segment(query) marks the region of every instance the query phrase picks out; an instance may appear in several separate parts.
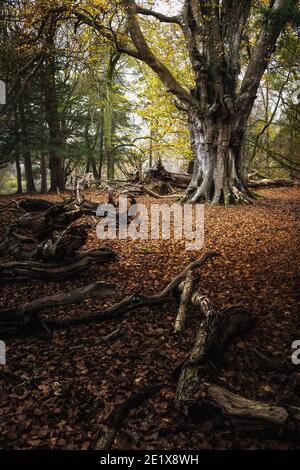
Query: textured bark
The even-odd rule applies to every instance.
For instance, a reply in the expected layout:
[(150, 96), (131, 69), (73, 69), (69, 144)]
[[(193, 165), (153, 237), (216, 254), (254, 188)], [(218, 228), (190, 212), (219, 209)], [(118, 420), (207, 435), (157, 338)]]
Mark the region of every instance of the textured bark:
[(79, 218), (83, 215), (81, 208), (75, 205), (63, 204), (56, 204), (45, 211), (34, 213), (25, 214), (25, 215), (10, 225), (8, 229), (9, 233), (18, 229), (30, 229), (37, 241), (41, 241), (46, 240), (51, 237), (52, 233), (56, 230), (63, 229), (71, 223)]
[(175, 333), (179, 333), (183, 330), (186, 320), (188, 306), (190, 301), (193, 290), (196, 280), (193, 271), (189, 270), (187, 274), (184, 283), (184, 287), (181, 296), (180, 303), (175, 323), (174, 330)]
[(192, 111), (190, 111), (189, 124), (192, 145), (196, 158), (192, 179), (187, 190), (185, 200), (192, 202), (210, 201), (214, 204), (222, 203), (226, 205), (233, 203), (251, 202), (249, 195), (240, 176), (240, 172), (241, 154), (232, 147), (231, 132), (233, 125), (229, 118), (225, 119), (221, 118), (217, 120), (210, 116), (207, 120)]
[(32, 254), (30, 259), (35, 260), (42, 260), (46, 261), (53, 260), (61, 260), (70, 258), (74, 257), (77, 250), (86, 242), (88, 234), (88, 227), (85, 223), (80, 225), (69, 226), (64, 230), (58, 234), (53, 235), (52, 238), (41, 244), (37, 248)]
[(201, 322), (197, 333), (194, 345), (189, 357), (183, 366), (180, 375), (177, 386), (175, 401), (177, 408), (188, 416), (192, 415), (199, 406), (199, 385), (205, 380), (205, 376), (210, 370), (211, 365), (217, 367), (221, 361), (223, 352), (226, 346), (235, 335), (248, 330), (253, 324), (253, 318), (249, 311), (242, 307), (234, 307), (217, 312), (214, 308), (209, 298), (205, 296), (201, 297), (197, 296), (197, 304), (200, 311), (204, 318)]
[(278, 433), (283, 431), (291, 433), (296, 438), (300, 436), (300, 408), (289, 406), (280, 406), (275, 404), (248, 399), (239, 395), (235, 394), (224, 388), (213, 384), (205, 383), (200, 385), (199, 390), (199, 395), (201, 396), (202, 406), (213, 415), (218, 417), (221, 425), (237, 431), (248, 432), (273, 432)]

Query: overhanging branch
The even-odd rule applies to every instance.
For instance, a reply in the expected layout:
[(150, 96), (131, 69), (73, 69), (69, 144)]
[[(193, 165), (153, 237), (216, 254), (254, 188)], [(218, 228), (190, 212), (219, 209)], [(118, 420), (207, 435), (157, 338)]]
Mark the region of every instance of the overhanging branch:
[(123, 4), (127, 15), (127, 21), (129, 33), (133, 43), (139, 55), (139, 59), (145, 62), (155, 72), (166, 87), (168, 91), (172, 92), (179, 100), (190, 106), (198, 106), (199, 102), (177, 81), (170, 71), (152, 52), (145, 38), (141, 29), (137, 18), (138, 8), (133, 0), (123, 0)]
[(170, 16), (170, 17), (161, 13), (154, 11), (150, 9), (139, 6), (137, 6), (137, 13), (140, 14), (147, 16), (152, 16), (159, 20), (161, 22), (168, 23), (172, 23), (176, 24), (181, 25), (180, 17), (178, 16)]

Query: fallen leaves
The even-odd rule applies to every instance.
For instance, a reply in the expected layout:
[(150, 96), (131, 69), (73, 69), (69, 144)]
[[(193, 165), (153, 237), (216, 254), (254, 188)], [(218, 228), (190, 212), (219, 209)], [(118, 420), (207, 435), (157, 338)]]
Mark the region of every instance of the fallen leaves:
[[(83, 325), (63, 331), (55, 331), (51, 341), (40, 333), (32, 337), (7, 338), (8, 364), (0, 367), (1, 393), (0, 417), (1, 447), (8, 449), (91, 449), (96, 433), (102, 429), (110, 412), (137, 390), (151, 382), (162, 382), (164, 386), (160, 393), (138, 409), (133, 410), (117, 437), (113, 448), (193, 449), (230, 448), (292, 447), (291, 443), (283, 444), (278, 437), (263, 443), (255, 436), (245, 439), (227, 433), (221, 433), (209, 420), (196, 426), (189, 422), (173, 408), (176, 378), (172, 378), (172, 372), (186, 357), (192, 346), (199, 318), (196, 312), (189, 312), (187, 328), (183, 336), (178, 338), (172, 335), (177, 306), (171, 304), (156, 308), (148, 308), (96, 325)], [(295, 294), (297, 290), (297, 261), (300, 257), (297, 242), (297, 228), (294, 218), (299, 192), (295, 189), (277, 189), (263, 192), (270, 198), (258, 202), (252, 207), (205, 207), (205, 250), (222, 251), (222, 258), (201, 271), (200, 287), (202, 292), (210, 296), (217, 308), (241, 303), (254, 312), (257, 322), (250, 335), (231, 346), (226, 356), (226, 367), (219, 372), (219, 380), (228, 388), (249, 398), (277, 401), (283, 395), (291, 403), (300, 405), (296, 392), (300, 382), (296, 375), (290, 377), (264, 369), (251, 351), (256, 346), (272, 355), (288, 359), (291, 353), (291, 344), (299, 333), (299, 319)], [(0, 296), (1, 307), (14, 306), (44, 295), (56, 294), (100, 280), (116, 283), (119, 291), (116, 300), (137, 291), (150, 295), (161, 289), (199, 253), (186, 251), (182, 241), (133, 242), (116, 240), (107, 243), (119, 254), (117, 260), (105, 266), (94, 266), (91, 270), (68, 282), (40, 282), (5, 285)], [(96, 311), (111, 303), (94, 299), (88, 302), (43, 313), (58, 318), (71, 318), (88, 311)], [(98, 341), (121, 327), (124, 334), (104, 344)], [(94, 248), (100, 244), (92, 230), (84, 249)], [(150, 203), (151, 199), (143, 197), (143, 202)]]

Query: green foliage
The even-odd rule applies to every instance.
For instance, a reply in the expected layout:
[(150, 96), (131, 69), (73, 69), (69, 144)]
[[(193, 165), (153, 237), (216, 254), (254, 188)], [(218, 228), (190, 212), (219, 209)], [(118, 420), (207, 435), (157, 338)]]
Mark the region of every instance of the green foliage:
[(262, 16), (262, 20), (261, 21), (263, 26), (267, 29), (270, 27), (270, 24), (275, 25), (279, 32), (287, 22), (291, 22), (293, 25), (298, 26), (300, 25), (300, 13), (299, 8), (297, 4), (297, 1), (293, 0), (289, 0), (284, 7), (276, 10), (264, 5), (259, 6), (259, 11)]

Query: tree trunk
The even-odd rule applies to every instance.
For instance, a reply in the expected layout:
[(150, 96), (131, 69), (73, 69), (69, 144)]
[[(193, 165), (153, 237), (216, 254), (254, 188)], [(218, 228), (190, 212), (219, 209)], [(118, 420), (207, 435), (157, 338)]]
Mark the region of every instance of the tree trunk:
[(62, 152), (63, 148), (63, 138), (61, 130), (58, 108), (58, 100), (55, 79), (55, 63), (54, 58), (50, 56), (46, 65), (44, 85), (45, 109), (46, 119), (49, 131), (49, 166), (51, 173), (50, 191), (56, 191), (57, 189), (64, 190), (65, 186), (64, 171), (64, 161)]
[(112, 101), (113, 95), (113, 82), (115, 70), (118, 61), (120, 57), (120, 53), (110, 53), (109, 61), (106, 76), (106, 81), (105, 102), (103, 114), (103, 130), (104, 146), (107, 163), (107, 180), (114, 180), (114, 157), (112, 137), (113, 121), (113, 105)]
[(20, 163), (19, 154), (17, 154), (15, 158), (16, 167), (17, 181), (17, 192), (18, 194), (22, 194), (23, 193), (22, 184), (22, 176)]
[(35, 186), (34, 182), (32, 166), (31, 155), (29, 150), (25, 150), (23, 157), (24, 161), (25, 169), (26, 183), (26, 187), (27, 193), (35, 192)]
[(234, 127), (234, 122), (228, 116), (224, 116), (221, 112), (219, 116), (211, 115), (201, 119), (194, 110), (189, 113), (189, 127), (190, 131), (192, 148), (195, 154), (195, 159), (194, 170), (191, 182), (186, 192), (185, 199), (189, 202), (210, 202), (213, 204), (224, 204), (250, 202), (250, 194), (247, 190), (242, 179), (240, 170), (241, 156), (240, 150), (242, 147), (243, 139), (234, 139), (232, 130)]
[(17, 194), (21, 194), (23, 193), (22, 182), (22, 174), (20, 162), (21, 148), (21, 143), (20, 139), (21, 135), (20, 128), (20, 124), (17, 111), (17, 106), (14, 110), (14, 118), (15, 124), (14, 128), (15, 150), (15, 162), (16, 166), (17, 186)]
[(23, 101), (20, 101), (20, 116), (21, 138), (21, 148), (25, 169), (26, 185), (26, 189), (28, 193), (35, 192), (35, 186), (32, 167), (31, 154), (29, 144), (29, 140), (27, 122), (25, 112)]
[(96, 160), (94, 156), (92, 156), (88, 158), (87, 165), (87, 173), (89, 173), (91, 169), (92, 170), (93, 176), (96, 181), (97, 179), (98, 181), (99, 177)]
[(40, 164), (41, 182), (41, 193), (46, 193), (47, 191), (47, 164), (46, 157), (44, 153), (42, 153), (41, 156)]

